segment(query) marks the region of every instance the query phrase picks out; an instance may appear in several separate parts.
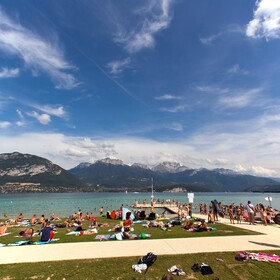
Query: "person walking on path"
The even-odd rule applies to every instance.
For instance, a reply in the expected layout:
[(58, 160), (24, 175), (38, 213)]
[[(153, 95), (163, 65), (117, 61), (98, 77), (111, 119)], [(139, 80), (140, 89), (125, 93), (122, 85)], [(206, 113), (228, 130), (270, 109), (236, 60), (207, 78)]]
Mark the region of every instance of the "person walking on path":
[(267, 224), (267, 213), (265, 208), (263, 204), (260, 203), (259, 206), (260, 215), (263, 223), (266, 227)]
[(249, 225), (254, 224), (255, 220), (254, 217), (255, 209), (252, 203), (250, 202), (252, 201), (248, 201), (247, 206), (246, 204), (246, 209), (248, 214), (249, 220), (249, 224), (251, 224)]

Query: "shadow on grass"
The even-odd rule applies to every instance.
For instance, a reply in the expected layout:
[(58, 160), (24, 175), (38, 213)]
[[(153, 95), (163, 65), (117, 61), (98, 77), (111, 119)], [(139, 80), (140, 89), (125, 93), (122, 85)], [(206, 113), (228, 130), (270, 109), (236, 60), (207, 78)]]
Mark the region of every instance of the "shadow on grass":
[(278, 245), (266, 243), (253, 241), (248, 241), (251, 243), (258, 244), (256, 245), (268, 246), (274, 248), (280, 248), (280, 246)]

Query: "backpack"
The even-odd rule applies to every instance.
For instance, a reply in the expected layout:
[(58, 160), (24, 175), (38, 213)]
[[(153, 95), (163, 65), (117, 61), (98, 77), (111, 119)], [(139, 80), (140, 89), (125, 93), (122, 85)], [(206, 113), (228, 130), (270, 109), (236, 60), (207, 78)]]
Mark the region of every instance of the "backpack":
[(275, 219), (273, 219), (276, 224), (280, 224), (280, 214), (278, 214), (273, 218)]
[(140, 264), (142, 263), (147, 264), (148, 268), (150, 266), (156, 261), (157, 257), (156, 255), (151, 252), (148, 253), (148, 254), (140, 258), (139, 262), (137, 263)]
[(235, 259), (239, 261), (246, 261), (250, 258), (249, 257), (247, 252), (240, 252), (236, 253)]

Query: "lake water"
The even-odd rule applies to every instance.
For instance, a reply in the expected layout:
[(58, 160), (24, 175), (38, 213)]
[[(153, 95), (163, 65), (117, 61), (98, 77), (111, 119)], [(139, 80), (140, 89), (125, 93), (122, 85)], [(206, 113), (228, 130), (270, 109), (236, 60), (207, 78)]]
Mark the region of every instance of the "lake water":
[[(52, 213), (55, 213), (56, 215), (65, 217), (77, 212), (80, 208), (84, 213), (88, 212), (98, 214), (98, 210), (103, 205), (105, 213), (108, 210), (119, 209), (122, 203), (126, 207), (130, 208), (137, 201), (141, 204), (145, 198), (149, 204), (150, 203), (151, 197), (151, 193), (66, 193), (12, 193), (10, 194), (0, 194), (0, 218), (5, 213), (11, 218), (17, 217), (18, 213), (22, 212), (26, 218), (31, 217), (34, 213), (38, 216), (42, 214), (48, 216)], [(269, 205), (268, 201), (265, 200), (265, 197), (272, 197), (271, 204), (273, 208), (280, 210), (280, 193), (215, 193), (194, 193), (194, 204), (204, 203), (209, 204), (211, 200), (216, 199), (224, 204), (238, 203), (246, 204), (248, 200), (251, 200), (253, 204), (262, 203), (265, 205)], [(164, 200), (168, 199), (177, 200), (181, 203), (185, 203), (188, 202), (188, 198), (187, 193), (154, 193), (155, 199)], [(194, 209), (194, 213), (199, 210)]]

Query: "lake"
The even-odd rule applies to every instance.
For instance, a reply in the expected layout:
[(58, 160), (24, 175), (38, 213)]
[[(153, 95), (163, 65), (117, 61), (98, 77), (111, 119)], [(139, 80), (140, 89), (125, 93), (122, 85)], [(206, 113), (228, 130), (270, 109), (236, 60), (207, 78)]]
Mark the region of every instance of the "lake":
[[(65, 217), (77, 212), (80, 208), (84, 213), (89, 212), (94, 214), (98, 214), (98, 210), (103, 205), (105, 213), (108, 210), (119, 209), (122, 203), (126, 208), (131, 208), (136, 201), (142, 203), (145, 198), (149, 204), (150, 202), (152, 193), (82, 193), (16, 193), (0, 194), (0, 217), (2, 217), (5, 212), (10, 219), (16, 217), (21, 211), (26, 218), (30, 218), (34, 213), (38, 216), (42, 214), (48, 216), (52, 213), (55, 213), (56, 215)], [(194, 205), (197, 204), (204, 203), (209, 204), (211, 200), (216, 199), (224, 204), (238, 203), (246, 204), (248, 200), (251, 200), (253, 204), (262, 203), (265, 205), (269, 205), (268, 201), (265, 200), (265, 197), (272, 197), (271, 203), (273, 208), (280, 210), (280, 193), (241, 193), (234, 192), (230, 193), (213, 192), (209, 193), (194, 193)], [(164, 200), (168, 199), (175, 200), (181, 203), (188, 203), (188, 198), (187, 193), (168, 193), (154, 193), (155, 199)], [(194, 209), (195, 213), (199, 209)]]

